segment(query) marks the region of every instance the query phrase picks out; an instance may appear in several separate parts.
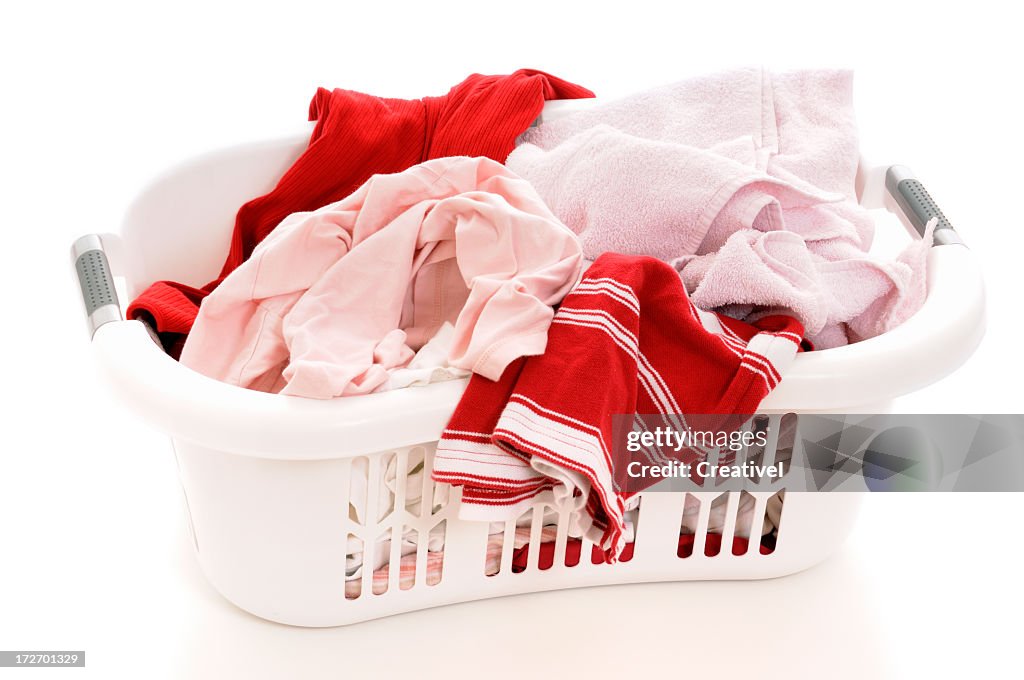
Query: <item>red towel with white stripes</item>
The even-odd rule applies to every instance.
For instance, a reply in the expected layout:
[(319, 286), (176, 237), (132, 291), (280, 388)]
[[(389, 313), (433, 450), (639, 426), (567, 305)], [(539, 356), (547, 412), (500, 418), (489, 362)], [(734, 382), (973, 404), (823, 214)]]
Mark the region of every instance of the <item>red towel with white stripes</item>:
[(615, 414), (753, 414), (762, 400), (778, 383), (801, 343), (803, 329), (797, 320), (781, 315), (769, 316), (752, 325), (696, 308), (690, 301), (675, 269), (653, 258), (608, 253), (598, 258), (563, 301), (551, 324), (545, 354), (514, 361), (496, 382), (474, 374), (438, 445), (433, 472), (434, 480), (463, 487), (460, 518), (478, 520), (509, 520), (517, 518), (543, 494), (553, 503), (568, 502), (583, 533), (613, 562), (624, 548), (624, 505), (629, 496), (616, 486), (612, 423)]

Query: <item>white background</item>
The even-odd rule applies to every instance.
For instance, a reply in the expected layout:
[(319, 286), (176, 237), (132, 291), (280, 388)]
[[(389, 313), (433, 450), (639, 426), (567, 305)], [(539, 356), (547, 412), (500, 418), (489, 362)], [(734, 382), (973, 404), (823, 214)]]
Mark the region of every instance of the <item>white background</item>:
[(694, 677), (743, 678), (1019, 676), (1023, 499), (1019, 494), (872, 496), (849, 544), (835, 559), (805, 573), (772, 582), (640, 585), (525, 596), (416, 613), (342, 629), (302, 631), (264, 622), (232, 608), (204, 582), (187, 543), (173, 456), (166, 440), (131, 417), (98, 390), (68, 260), (68, 246), (77, 234), (114, 229), (133, 194), (153, 173), (196, 152), (288, 127), (304, 119), (308, 101), (318, 84), (406, 98), (442, 93), (471, 72), (500, 73), (533, 66), (590, 87), (605, 98), (731, 65), (853, 67), (863, 146), (872, 159), (911, 164), (986, 266), (990, 306), (989, 334), (974, 358), (953, 376), (899, 403), (897, 408), (927, 412), (1024, 412), (1019, 354), (1024, 234), (1019, 199), (1024, 191), (1021, 90), (1022, 24), (994, 3), (957, 3), (958, 12), (886, 3), (751, 3), (645, 3), (632, 0), (603, 8), (594, 3), (300, 3), (260, 8), (183, 2), (159, 6), (94, 2), (5, 5), (0, 20), (0, 193), (3, 241), (0, 352), (5, 364), (0, 452), (0, 649), (87, 649), (86, 670), (0, 670), (0, 677), (515, 677)]

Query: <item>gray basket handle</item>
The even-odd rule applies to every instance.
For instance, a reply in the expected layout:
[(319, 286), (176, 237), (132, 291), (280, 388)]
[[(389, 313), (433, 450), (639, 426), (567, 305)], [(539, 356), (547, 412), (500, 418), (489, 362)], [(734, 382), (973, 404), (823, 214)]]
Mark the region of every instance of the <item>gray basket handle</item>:
[(107, 257), (100, 236), (93, 234), (79, 237), (72, 245), (71, 254), (85, 310), (91, 339), (99, 327), (110, 322), (123, 320)]
[(908, 220), (919, 234), (923, 235), (927, 223), (933, 218), (938, 219), (934, 232), (934, 246), (955, 244), (964, 245), (963, 241), (923, 185), (906, 166), (894, 165), (887, 170), (885, 180), (886, 188)]

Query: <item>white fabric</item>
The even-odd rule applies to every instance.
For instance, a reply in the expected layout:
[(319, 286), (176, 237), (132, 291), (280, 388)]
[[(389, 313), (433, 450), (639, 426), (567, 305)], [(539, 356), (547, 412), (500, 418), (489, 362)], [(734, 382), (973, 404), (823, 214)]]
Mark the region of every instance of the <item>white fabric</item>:
[(451, 366), (448, 360), (455, 341), (455, 327), (446, 321), (437, 332), (416, 354), (406, 367), (395, 369), (391, 372), (387, 381), (380, 391), (390, 390), (447, 381), (470, 376), (470, 371)]

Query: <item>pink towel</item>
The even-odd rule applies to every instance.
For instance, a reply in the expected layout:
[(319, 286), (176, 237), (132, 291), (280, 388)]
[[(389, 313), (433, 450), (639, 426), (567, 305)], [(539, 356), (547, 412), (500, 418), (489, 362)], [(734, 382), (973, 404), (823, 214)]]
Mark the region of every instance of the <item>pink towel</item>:
[(845, 259), (831, 260), (816, 254), (798, 234), (784, 231), (762, 232), (747, 229), (734, 233), (716, 253), (678, 258), (672, 262), (681, 275), (695, 305), (704, 309), (720, 309), (733, 316), (751, 321), (766, 315), (787, 311), (799, 318), (810, 331), (817, 350), (857, 341), (878, 335), (902, 323), (918, 309), (926, 294), (924, 270), (931, 237), (931, 224), (923, 239), (913, 242), (895, 261), (885, 261), (853, 252)]
[(829, 194), (808, 186), (779, 181), (753, 166), (755, 150), (749, 139), (737, 140), (706, 149), (631, 136), (602, 123), (585, 130), (547, 152), (534, 145), (521, 146), (514, 154), (514, 166), (539, 190), (555, 213), (580, 236), (586, 257), (594, 258), (605, 252), (646, 255), (667, 261), (684, 253), (714, 252), (739, 225), (766, 230), (782, 229), (784, 211), (844, 200), (843, 194)]
[(896, 262), (881, 262), (868, 257), (874, 229), (869, 213), (857, 204), (854, 183), (859, 158), (852, 102), (852, 74), (844, 71), (807, 71), (774, 75), (760, 69), (743, 69), (684, 81), (579, 112), (527, 131), (506, 165), (532, 183), (552, 209), (580, 238), (588, 260), (608, 251), (653, 256), (676, 264), (696, 304), (748, 318), (784, 309), (795, 314), (819, 349), (879, 334), (916, 311), (923, 301), (926, 240), (912, 245)]
[(348, 197), (314, 212), (291, 214), (258, 245), (249, 259), (230, 274), (203, 302), (181, 356), (182, 363), (210, 377), (252, 389), (318, 398), (370, 392), (386, 386), (390, 372), (406, 365), (446, 321), (455, 324), (448, 363), (496, 380), (513, 359), (544, 353), (553, 308), (578, 280), (582, 260), (577, 239), (547, 208), (530, 185), (491, 159), (455, 157), (429, 161), (400, 173), (374, 176)]

